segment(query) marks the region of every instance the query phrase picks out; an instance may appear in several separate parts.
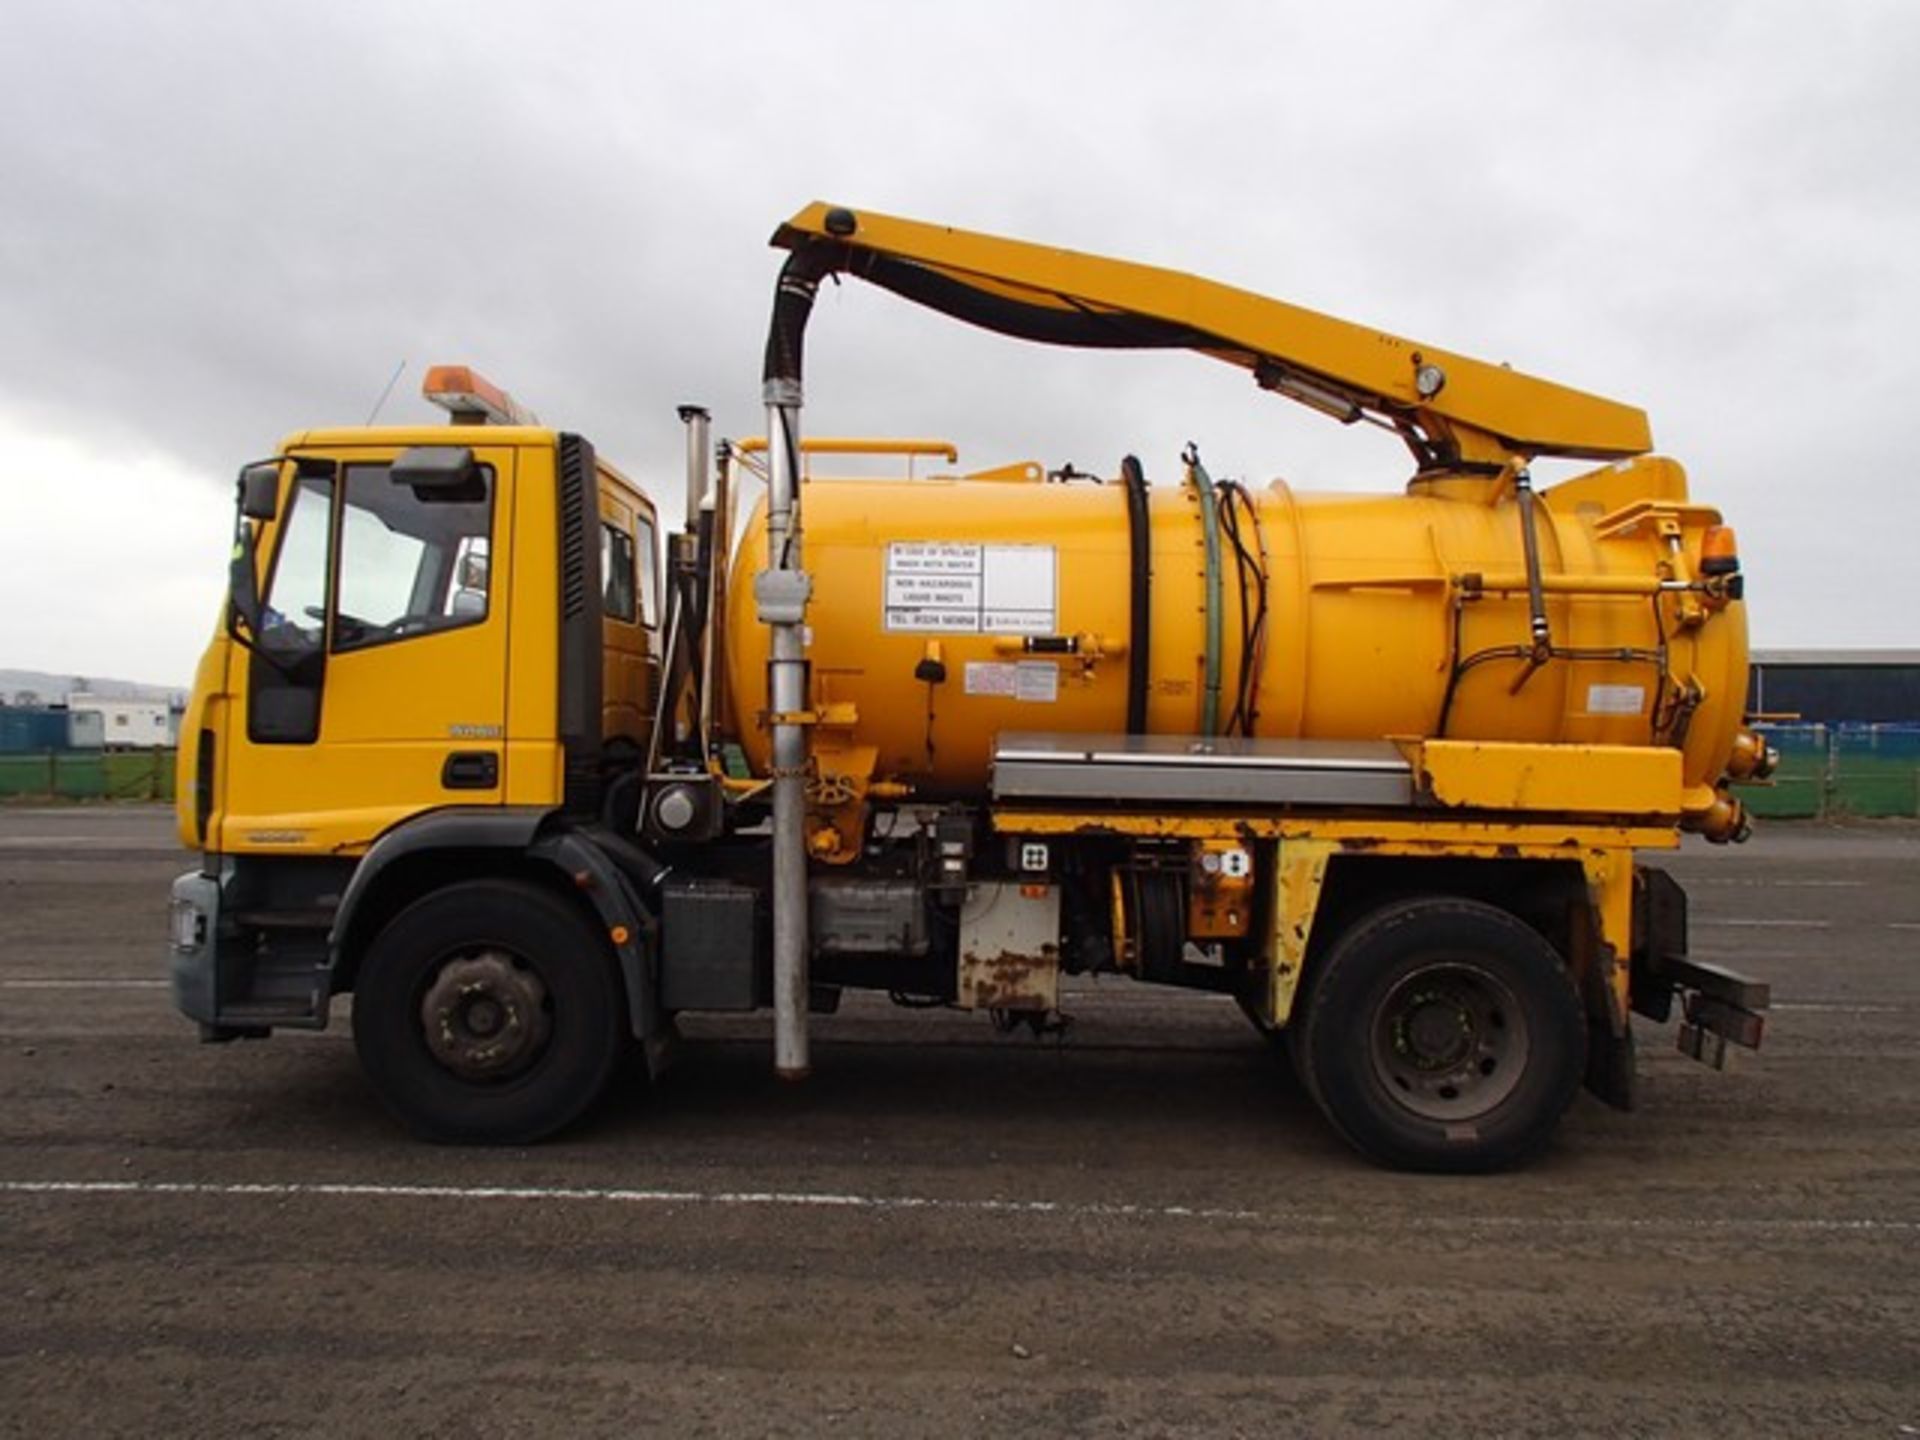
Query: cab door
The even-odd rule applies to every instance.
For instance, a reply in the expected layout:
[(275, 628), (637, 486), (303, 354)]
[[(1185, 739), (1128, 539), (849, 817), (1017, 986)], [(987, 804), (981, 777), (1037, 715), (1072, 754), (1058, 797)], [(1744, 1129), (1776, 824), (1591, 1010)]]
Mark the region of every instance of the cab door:
[(515, 452), (509, 447), (475, 446), (475, 468), (457, 485), (411, 485), (396, 477), (394, 448), (344, 450), (308, 459), (288, 481), (264, 589), (262, 621), (280, 642), (237, 652), (233, 690), (246, 721), (233, 727), (220, 850), (353, 851), (412, 814), (446, 805), (502, 802), (506, 732), (506, 600), (492, 578), (507, 571)]

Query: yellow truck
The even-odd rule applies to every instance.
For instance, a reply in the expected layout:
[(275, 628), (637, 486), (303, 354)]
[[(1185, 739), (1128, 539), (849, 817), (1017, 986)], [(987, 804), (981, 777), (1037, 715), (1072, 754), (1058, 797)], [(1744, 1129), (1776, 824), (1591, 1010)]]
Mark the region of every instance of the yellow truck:
[[(1635, 852), (1747, 834), (1734, 783), (1765, 778), (1773, 759), (1743, 719), (1748, 653), (1737, 546), (1631, 407), (1274, 300), (1161, 269), (815, 203), (775, 232), (785, 251), (765, 357), (766, 438), (712, 444), (705, 412), (686, 407), (686, 523), (662, 545), (652, 500), (576, 434), (541, 426), (502, 391), (457, 366), (427, 377), (453, 426), (306, 431), (240, 472), (229, 602), (198, 672), (180, 746), (179, 831), (203, 862), (173, 886), (171, 964), (176, 1004), (213, 1041), (328, 1024), (334, 996), (351, 992), (356, 1050), (382, 1099), (418, 1135), (439, 1141), (528, 1143), (571, 1123), (599, 1098), (623, 1050), (664, 1065), (678, 1012), (772, 1009), (775, 1070), (795, 1080), (810, 1070), (808, 1019), (851, 987), (987, 1013), (1003, 1027), (1056, 1023), (1063, 976), (1107, 974), (1230, 996), (1283, 1049), (1328, 1120), (1367, 1157), (1407, 1169), (1496, 1170), (1543, 1147), (1582, 1083), (1618, 1107), (1634, 1101), (1634, 1016), (1680, 1021), (1680, 1047), (1711, 1064), (1760, 1041), (1767, 986), (1687, 957), (1684, 893)], [(1246, 370), (1261, 390), (1398, 434), (1413, 456), (1402, 493), (1313, 495), (1214, 477), (1191, 445), (1159, 484), (1131, 454), (1102, 476), (1030, 461), (964, 474), (944, 442), (802, 439), (803, 340), (818, 282), (843, 274), (1012, 337), (1072, 347), (1188, 349)], [(890, 454), (904, 479), (830, 478), (847, 451)], [(1591, 471), (1536, 492), (1528, 466), (1539, 457), (1591, 459)], [(750, 475), (766, 495), (737, 521)]]

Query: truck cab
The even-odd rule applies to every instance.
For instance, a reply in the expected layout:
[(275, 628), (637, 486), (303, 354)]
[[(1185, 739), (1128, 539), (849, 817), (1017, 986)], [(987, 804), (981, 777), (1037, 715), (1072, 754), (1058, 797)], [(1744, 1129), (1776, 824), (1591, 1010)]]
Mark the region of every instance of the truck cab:
[(315, 430), (289, 435), (273, 456), (241, 471), (232, 598), (199, 666), (180, 746), (180, 839), (205, 857), (199, 874), (181, 882), (200, 908), (176, 908), (176, 937), (204, 943), (174, 954), (182, 1006), (212, 1039), (257, 1034), (272, 1026), (321, 1027), (339, 975), (328, 972), (329, 934), (349, 882), (381, 839), (463, 826), (475, 832), (530, 831), (555, 811), (591, 815), (605, 805), (608, 775), (633, 768), (649, 742), (660, 672), (658, 527), (651, 499), (577, 436), (529, 423), (505, 395), (458, 367), (437, 367), (427, 385), (454, 412), (454, 426)]

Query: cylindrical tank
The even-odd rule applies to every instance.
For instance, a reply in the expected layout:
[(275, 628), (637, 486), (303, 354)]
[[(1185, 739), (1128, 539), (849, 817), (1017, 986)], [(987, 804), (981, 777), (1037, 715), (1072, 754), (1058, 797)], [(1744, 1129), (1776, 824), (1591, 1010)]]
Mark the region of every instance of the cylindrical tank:
[[(1296, 494), (1279, 482), (1250, 495), (1258, 524), (1241, 508), (1240, 540), (1255, 565), (1238, 564), (1229, 541), (1219, 543), (1223, 645), (1218, 728), (1224, 730), (1248, 667), (1255, 736), (1339, 738), (1411, 737), (1679, 746), (1692, 799), (1722, 776), (1742, 720), (1748, 666), (1743, 605), (1654, 587), (1696, 577), (1714, 510), (1689, 503), (1680, 467), (1652, 457), (1609, 466), (1539, 493), (1534, 511), (1554, 659), (1532, 668), (1520, 504), (1487, 480), (1416, 482), (1405, 495)], [(809, 646), (815, 706), (852, 705), (855, 744), (877, 748), (874, 778), (905, 781), (925, 796), (978, 794), (985, 786), (994, 735), (1008, 731), (1120, 732), (1126, 728), (1129, 655), (1129, 518), (1122, 486), (929, 479), (906, 482), (816, 480), (805, 486), (806, 566), (813, 576)], [(1150, 488), (1151, 620), (1147, 731), (1201, 734), (1205, 715), (1207, 554), (1200, 495), (1192, 484)], [(765, 703), (766, 629), (755, 621), (750, 578), (766, 565), (764, 514), (745, 525), (730, 598), (730, 675), (742, 745), (756, 770), (765, 772), (767, 735), (751, 718)], [(1242, 643), (1258, 608), (1257, 572), (1265, 573), (1265, 620), (1257, 647)]]

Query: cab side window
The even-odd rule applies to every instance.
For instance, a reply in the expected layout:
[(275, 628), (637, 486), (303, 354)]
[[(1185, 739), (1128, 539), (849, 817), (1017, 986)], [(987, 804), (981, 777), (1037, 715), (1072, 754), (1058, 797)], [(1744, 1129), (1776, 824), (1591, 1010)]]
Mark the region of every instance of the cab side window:
[(331, 585), (336, 482), (332, 477), (308, 474), (297, 479), (287, 493), (276, 552), (261, 607), (259, 644), (272, 658), (257, 658), (248, 666), (247, 737), (254, 744), (311, 744), (318, 738), (326, 624)]
[(325, 478), (303, 477), (289, 491), (288, 512), (282, 524), (280, 542), (264, 600), (263, 626), (270, 630), (283, 627), (297, 633), (306, 646), (318, 651), (325, 621), (330, 553), (333, 481)]
[(654, 521), (650, 515), (642, 513), (635, 520), (637, 534), (640, 605), (643, 623), (649, 628), (656, 628), (659, 623), (659, 602)]
[(624, 529), (604, 519), (601, 524), (601, 571), (604, 583), (603, 612), (608, 617), (630, 623), (636, 619), (636, 585), (634, 541)]

